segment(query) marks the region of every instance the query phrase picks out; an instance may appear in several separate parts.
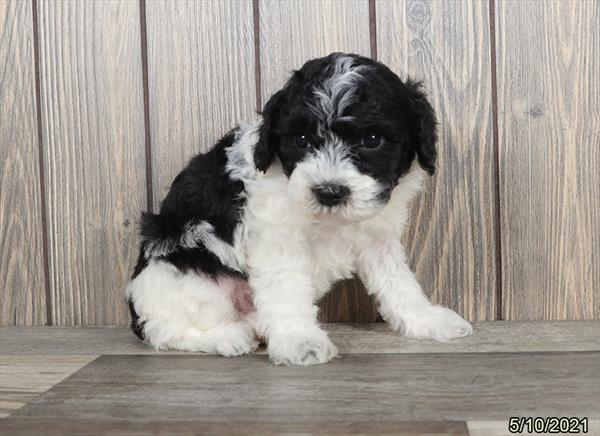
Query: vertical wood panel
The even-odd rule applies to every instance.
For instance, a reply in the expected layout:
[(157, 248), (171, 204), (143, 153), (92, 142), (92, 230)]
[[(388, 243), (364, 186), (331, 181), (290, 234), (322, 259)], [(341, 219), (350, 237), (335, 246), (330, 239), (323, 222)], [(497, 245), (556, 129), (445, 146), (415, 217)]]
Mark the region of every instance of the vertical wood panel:
[(130, 274), (137, 250), (135, 223), (146, 200), (142, 71), (140, 49), (140, 19), (137, 1), (84, 2), (80, 1), (41, 1), (39, 7), (41, 102), (49, 223), (49, 245), (53, 319), (55, 324), (113, 324), (127, 322), (123, 293), (126, 280)]
[(589, 1), (504, 1), (498, 3), (497, 17), (498, 103), (500, 184), (504, 314), (505, 319), (587, 319), (599, 317), (600, 267), (600, 106), (600, 2)]
[(0, 257), (0, 325), (43, 325), (46, 321), (46, 313), (41, 193), (40, 188), (38, 134), (35, 95), (34, 39), (31, 1), (0, 1)]
[[(259, 3), (260, 19), (261, 74), (262, 82), (261, 87), (263, 103), (287, 81), (293, 70), (298, 69), (308, 60), (326, 55), (334, 51), (349, 52), (370, 56), (369, 9), (368, 0), (345, 1), (327, 0), (316, 0), (312, 1), (300, 0), (281, 1), (275, 0), (264, 0)], [(340, 321), (370, 322), (375, 320), (377, 315), (375, 306), (358, 280), (354, 279), (339, 284), (321, 303), (320, 320), (329, 322)]]
[(438, 116), (439, 128), (437, 174), (428, 180), (414, 208), (410, 226), (404, 238), (410, 261), (425, 291), (436, 302), (449, 306), (470, 320), (494, 319), (497, 286), (495, 264), (496, 247), (494, 231), (495, 212), (489, 21), (488, 3), (474, 0), (465, 2), (377, 1), (377, 31), (379, 59), (405, 78), (407, 74), (422, 81)]
[(290, 76), (292, 71), (301, 67), (303, 63), (313, 58), (324, 56), (336, 51), (349, 52), (370, 56), (369, 17), (368, 0), (359, 0), (348, 2), (333, 0), (291, 0), (287, 1), (271, 0), (264, 0), (259, 3), (260, 17), (260, 29), (262, 92), (263, 104), (275, 92), (280, 89)]
[(194, 154), (210, 149), (219, 138), (238, 123), (244, 121), (250, 122), (257, 118), (256, 110), (255, 74), (252, 1), (248, 0), (231, 2), (227, 1), (209, 2), (189, 1), (175, 2), (163, 0), (147, 2), (147, 23), (149, 94), (152, 147), (154, 206), (156, 210), (167, 191), (174, 177)]

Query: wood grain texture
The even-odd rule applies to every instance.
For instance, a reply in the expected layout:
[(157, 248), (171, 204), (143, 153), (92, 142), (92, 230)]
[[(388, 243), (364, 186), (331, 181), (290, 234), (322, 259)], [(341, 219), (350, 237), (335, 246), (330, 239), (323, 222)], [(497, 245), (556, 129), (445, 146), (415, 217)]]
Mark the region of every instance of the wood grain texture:
[[(390, 330), (385, 323), (374, 323), (363, 325), (334, 323), (323, 325), (341, 355), (356, 354), (469, 353), (517, 352), (588, 351), (600, 351), (600, 321), (482, 321), (474, 323), (474, 335), (445, 343), (428, 340), (422, 340), (405, 338)], [(171, 354), (190, 355), (186, 352), (158, 352), (140, 342), (127, 327), (54, 327), (50, 328), (38, 327), (11, 327), (0, 330), (0, 345), (3, 355), (56, 354), (84, 355), (89, 354)], [(262, 346), (256, 353), (264, 354), (266, 350)]]
[(359, 323), (371, 323), (376, 321), (380, 318), (377, 309), (377, 303), (374, 297), (369, 296), (360, 279), (354, 278), (342, 281), (336, 284), (326, 296), (319, 303), (320, 310), (318, 315), (321, 322)]
[(158, 208), (173, 179), (193, 155), (210, 149), (220, 137), (240, 122), (250, 122), (257, 119), (256, 106), (252, 0), (207, 2), (199, 1), (173, 1), (164, 0), (146, 2), (147, 26), (149, 95), (153, 177), (154, 209)]
[[(308, 1), (304, 0), (280, 1), (263, 0), (259, 2), (260, 24), (260, 58), (262, 103), (266, 103), (271, 95), (283, 86), (293, 70), (298, 69), (308, 60), (338, 51), (355, 53), (370, 56), (369, 7), (367, 0), (359, 0), (348, 2), (329, 0)], [(359, 280), (355, 279), (338, 283), (320, 304), (321, 310), (319, 316), (322, 322), (371, 322), (376, 320), (377, 312), (375, 303), (367, 294)]]
[(32, 9), (31, 1), (0, 1), (0, 251), (2, 258), (0, 262), (0, 325), (43, 325), (46, 321), (46, 305), (40, 180), (38, 132), (35, 95), (35, 69)]
[(368, 0), (360, 0), (349, 2), (342, 2), (334, 0), (316, 0), (312, 1), (300, 0), (281, 1), (277, 0), (261, 0), (259, 4), (260, 20), (261, 87), (263, 103), (275, 92), (281, 88), (290, 76), (293, 70), (299, 69), (306, 61), (337, 51), (354, 53), (370, 56), (369, 20)]
[(600, 380), (597, 376), (600, 352), (578, 353), (537, 353), (356, 355), (334, 360), (328, 364), (310, 367), (278, 367), (269, 364), (266, 356), (248, 356), (232, 359), (219, 357), (173, 356), (101, 356), (66, 380), (15, 412), (11, 416), (59, 419), (107, 419), (164, 420), (224, 423), (249, 422), (262, 423), (319, 422), (392, 423), (404, 421), (427, 421), (433, 416), (441, 420), (497, 420), (512, 416), (584, 416), (598, 420), (598, 395)]
[(435, 302), (448, 306), (470, 320), (496, 319), (496, 283), (494, 219), (495, 215), (490, 50), (488, 2), (474, 1), (455, 2), (381, 1), (377, 1), (377, 31), (379, 59), (404, 78), (408, 75), (422, 81), (436, 112), (439, 124), (437, 174), (426, 182), (422, 193), (413, 210), (411, 222), (404, 239), (410, 263), (425, 291)]
[(66, 434), (99, 434), (115, 436), (145, 436), (149, 434), (156, 435), (195, 435), (218, 436), (225, 434), (229, 436), (261, 436), (306, 435), (332, 436), (347, 435), (377, 435), (446, 436), (468, 436), (465, 422), (437, 422), (357, 423), (351, 421), (340, 423), (306, 422), (282, 423), (210, 423), (199, 421), (150, 421), (138, 422), (131, 420), (91, 420), (18, 418), (2, 420), (2, 427), (9, 434), (14, 436), (21, 435), (43, 434), (47, 436), (55, 435), (62, 436)]
[(137, 241), (135, 224), (146, 201), (142, 73), (140, 50), (140, 18), (137, 2), (121, 1), (83, 2), (79, 1), (39, 2), (40, 70), (44, 161), (46, 169), (46, 194), (48, 201), (52, 320), (55, 325), (88, 324), (115, 324), (128, 322), (124, 300), (124, 288), (137, 253)]
[(3, 354), (0, 358), (0, 417), (4, 417), (23, 406), (36, 397), (64, 379), (97, 357), (93, 355), (80, 356), (76, 355), (7, 355)]
[(600, 264), (597, 259), (600, 248), (600, 95), (598, 88), (600, 75), (600, 3), (592, 1), (554, 2), (520, 1), (504, 1), (497, 4), (498, 129), (499, 133), (500, 200), (502, 248), (502, 276), (505, 319), (590, 319), (600, 317)]

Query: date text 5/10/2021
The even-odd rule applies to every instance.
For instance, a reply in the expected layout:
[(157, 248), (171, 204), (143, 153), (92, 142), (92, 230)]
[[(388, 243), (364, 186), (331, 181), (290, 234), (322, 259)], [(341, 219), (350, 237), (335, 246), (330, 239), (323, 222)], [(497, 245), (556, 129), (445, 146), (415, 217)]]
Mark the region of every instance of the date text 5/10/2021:
[(588, 418), (568, 417), (510, 417), (508, 423), (508, 429), (510, 433), (588, 433), (589, 429), (589, 425)]

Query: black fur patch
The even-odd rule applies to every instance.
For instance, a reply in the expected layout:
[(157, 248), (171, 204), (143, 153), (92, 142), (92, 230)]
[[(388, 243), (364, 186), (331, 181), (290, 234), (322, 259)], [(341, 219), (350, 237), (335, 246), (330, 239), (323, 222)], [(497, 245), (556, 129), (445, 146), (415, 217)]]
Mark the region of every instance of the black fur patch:
[(227, 158), (226, 149), (234, 143), (236, 130), (225, 135), (208, 153), (196, 155), (174, 180), (168, 194), (161, 204), (159, 214), (142, 213), (141, 234), (143, 240), (133, 278), (137, 276), (147, 265), (146, 252), (151, 243), (168, 242), (173, 248), (169, 252), (154, 258), (166, 260), (184, 272), (190, 269), (197, 270), (212, 276), (221, 273), (237, 276), (244, 275), (222, 264), (217, 256), (202, 246), (191, 248), (182, 247), (179, 243), (188, 223), (205, 221), (212, 225), (216, 236), (229, 244), (233, 244), (234, 231), (241, 218), (245, 201), (243, 182), (231, 179), (226, 170)]
[(139, 323), (139, 316), (135, 310), (133, 302), (130, 298), (128, 302), (131, 318), (131, 328), (134, 333), (139, 339), (143, 341), (145, 340), (145, 336), (143, 332), (144, 322)]

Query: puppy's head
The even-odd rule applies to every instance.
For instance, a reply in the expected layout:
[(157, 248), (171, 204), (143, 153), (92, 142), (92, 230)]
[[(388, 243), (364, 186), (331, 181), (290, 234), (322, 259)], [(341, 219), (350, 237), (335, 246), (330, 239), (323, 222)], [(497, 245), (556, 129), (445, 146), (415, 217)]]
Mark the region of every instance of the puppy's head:
[(265, 106), (254, 158), (257, 169), (265, 172), (275, 159), (279, 160), (284, 172), (289, 179), (288, 190), (291, 198), (313, 214), (333, 214), (349, 220), (364, 220), (377, 214), (386, 204), (399, 180), (410, 168), (415, 159), (430, 174), (434, 173), (436, 132), (435, 115), (418, 83), (410, 81), (403, 82), (385, 66), (370, 59), (351, 54), (333, 53), (327, 57), (311, 60), (293, 75), (283, 88), (271, 97)]

